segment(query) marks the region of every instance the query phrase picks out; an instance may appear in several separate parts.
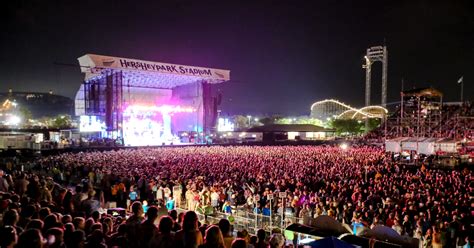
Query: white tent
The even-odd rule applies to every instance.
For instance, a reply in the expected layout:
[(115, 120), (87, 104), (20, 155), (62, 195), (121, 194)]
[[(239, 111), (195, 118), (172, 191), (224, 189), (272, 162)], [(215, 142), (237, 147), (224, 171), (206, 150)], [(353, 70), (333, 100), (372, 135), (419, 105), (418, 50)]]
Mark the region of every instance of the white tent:
[(451, 139), (424, 138), (414, 138), (400, 137), (385, 141), (385, 148), (387, 152), (399, 153), (403, 151), (416, 151), (417, 154), (432, 155), (436, 154), (436, 152), (452, 153), (456, 153), (459, 146), (459, 142), (455, 140)]
[(439, 139), (434, 148), (435, 150), (435, 152), (456, 153), (458, 149), (458, 144), (459, 142), (453, 139), (441, 139), (440, 141)]
[(407, 140), (408, 138), (403, 137), (399, 137), (399, 138), (392, 139), (390, 140), (386, 140), (385, 145), (386, 152), (390, 152), (399, 153), (401, 152), (401, 143), (403, 140)]
[(409, 139), (403, 140), (401, 143), (401, 149), (404, 151), (418, 151), (419, 144), (421, 139), (419, 138), (411, 138)]
[(436, 151), (435, 150), (436, 143), (437, 139), (435, 138), (428, 138), (426, 139), (420, 140), (418, 144), (418, 148), (417, 153), (419, 154), (430, 155), (434, 155)]

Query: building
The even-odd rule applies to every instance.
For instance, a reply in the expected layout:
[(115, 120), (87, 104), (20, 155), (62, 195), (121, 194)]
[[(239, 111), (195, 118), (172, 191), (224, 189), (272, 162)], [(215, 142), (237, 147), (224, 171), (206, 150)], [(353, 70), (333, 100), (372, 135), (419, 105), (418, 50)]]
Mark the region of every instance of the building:
[(247, 132), (252, 133), (263, 133), (263, 141), (269, 141), (267, 142), (277, 141), (300, 140), (326, 140), (334, 138), (335, 131), (331, 129), (327, 129), (323, 127), (318, 126), (309, 124), (274, 124), (270, 125), (259, 126), (253, 127), (247, 130)]

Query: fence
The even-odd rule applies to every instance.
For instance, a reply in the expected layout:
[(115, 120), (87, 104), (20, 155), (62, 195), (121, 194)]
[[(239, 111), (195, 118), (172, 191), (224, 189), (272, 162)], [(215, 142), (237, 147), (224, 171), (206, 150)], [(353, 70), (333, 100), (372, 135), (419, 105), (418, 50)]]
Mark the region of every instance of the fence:
[[(232, 208), (232, 213), (230, 214), (217, 211), (209, 215), (205, 215), (196, 211), (200, 222), (207, 224), (217, 224), (222, 219), (228, 219), (233, 226), (235, 231), (245, 229), (251, 234), (255, 235), (259, 229), (263, 229), (268, 232), (270, 232), (275, 229), (285, 230), (287, 226), (293, 223), (297, 223), (304, 224), (309, 223), (309, 218), (299, 218), (292, 216), (284, 215), (282, 220), (281, 214), (273, 214), (269, 216), (255, 213), (248, 209), (240, 207)], [(178, 213), (188, 211), (185, 207), (186, 205), (184, 199), (176, 209)]]

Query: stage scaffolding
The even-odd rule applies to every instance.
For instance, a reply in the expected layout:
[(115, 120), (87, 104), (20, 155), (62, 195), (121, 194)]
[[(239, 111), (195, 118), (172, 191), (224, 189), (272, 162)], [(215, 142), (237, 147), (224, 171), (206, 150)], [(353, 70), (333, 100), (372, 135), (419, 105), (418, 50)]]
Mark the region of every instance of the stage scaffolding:
[(123, 100), (123, 76), (121, 71), (108, 71), (103, 76), (84, 82), (84, 98), (85, 114), (92, 116), (103, 116), (105, 120), (106, 130), (108, 132), (120, 131), (123, 118), (122, 112)]
[(442, 119), (443, 94), (438, 90), (431, 88), (421, 88), (401, 92), (401, 104), (398, 110), (399, 114), (396, 120), (396, 125), (391, 126), (397, 130), (389, 130), (392, 132), (396, 131), (398, 137), (438, 137), (441, 135)]

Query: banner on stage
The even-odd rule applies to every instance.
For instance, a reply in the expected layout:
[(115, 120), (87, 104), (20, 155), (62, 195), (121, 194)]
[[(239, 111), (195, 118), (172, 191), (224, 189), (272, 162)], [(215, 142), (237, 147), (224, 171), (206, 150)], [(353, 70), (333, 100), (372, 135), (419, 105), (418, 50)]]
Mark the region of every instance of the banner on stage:
[(199, 67), (184, 65), (171, 64), (167, 63), (155, 62), (133, 59), (107, 56), (92, 54), (86, 54), (78, 59), (83, 73), (90, 72), (96, 74), (100, 72), (103, 69), (132, 70), (154, 73), (153, 72), (173, 74), (185, 76), (192, 76), (212, 79), (226, 81), (230, 79), (230, 71), (221, 69)]

